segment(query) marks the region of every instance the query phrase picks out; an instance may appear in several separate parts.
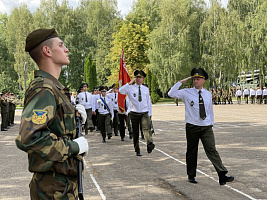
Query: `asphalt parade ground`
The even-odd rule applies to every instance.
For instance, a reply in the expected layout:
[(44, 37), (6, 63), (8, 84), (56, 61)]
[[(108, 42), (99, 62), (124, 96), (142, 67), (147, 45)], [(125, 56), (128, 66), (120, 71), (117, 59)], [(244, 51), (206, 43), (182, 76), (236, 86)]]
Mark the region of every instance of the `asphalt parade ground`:
[[(172, 200), (176, 199), (187, 200), (244, 200), (248, 199), (259, 200), (267, 199), (267, 124), (266, 115), (267, 105), (236, 105), (214, 105), (214, 112), (215, 119), (214, 130), (217, 150), (229, 172), (228, 175), (234, 175), (235, 181), (221, 187), (218, 182), (218, 177), (214, 168), (204, 152), (201, 142), (199, 146), (197, 179), (198, 184), (189, 183), (187, 179), (185, 160), (186, 146), (184, 112), (184, 105), (167, 104), (169, 105), (154, 105), (152, 118), (155, 131), (154, 140), (156, 147), (150, 155), (146, 151), (146, 145), (144, 140), (140, 140), (140, 146), (143, 157), (136, 157), (132, 142), (127, 135), (125, 141), (121, 141), (119, 136), (114, 136), (104, 144), (99, 132), (94, 131), (85, 136), (90, 146), (89, 154), (85, 157), (84, 186), (84, 196), (86, 200)], [(0, 132), (1, 141), (0, 148), (1, 169), (0, 176), (0, 200), (29, 200), (29, 183), (33, 174), (28, 172), (28, 165), (27, 154), (17, 149), (14, 141), (19, 131), (21, 111), (17, 110), (15, 121), (16, 125), (4, 132)]]

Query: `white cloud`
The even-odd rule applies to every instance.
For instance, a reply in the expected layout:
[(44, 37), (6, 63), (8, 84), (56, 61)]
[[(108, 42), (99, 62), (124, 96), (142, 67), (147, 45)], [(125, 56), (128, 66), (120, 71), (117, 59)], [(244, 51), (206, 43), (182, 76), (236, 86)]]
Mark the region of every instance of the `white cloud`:
[[(10, 13), (14, 7), (18, 7), (21, 3), (25, 3), (28, 7), (28, 8), (31, 12), (35, 12), (35, 11), (40, 5), (40, 0), (0, 0), (0, 12), (10, 14)], [(119, 10), (123, 16), (127, 15), (130, 10), (131, 10), (131, 6), (133, 2), (133, 1), (137, 1), (135, 0), (117, 0), (118, 4), (118, 8)], [(75, 8), (78, 6), (79, 0), (69, 0), (69, 4), (74, 8)], [(228, 0), (220, 0), (222, 1), (222, 5), (225, 7), (227, 6)], [(58, 0), (59, 3), (62, 3), (62, 0)], [(210, 0), (204, 0), (207, 2)]]
[(117, 0), (118, 4), (118, 8), (121, 13), (123, 16), (127, 15), (130, 10), (131, 10), (131, 6), (133, 2), (133, 0)]
[[(0, 12), (10, 14), (10, 13), (14, 7), (17, 7), (23, 3), (27, 5), (28, 9), (32, 12), (35, 12), (36, 10), (40, 5), (40, 0), (0, 0)], [(79, 0), (69, 0), (69, 5), (75, 8), (79, 5), (78, 4)], [(57, 1), (61, 4), (63, 0), (59, 0)]]

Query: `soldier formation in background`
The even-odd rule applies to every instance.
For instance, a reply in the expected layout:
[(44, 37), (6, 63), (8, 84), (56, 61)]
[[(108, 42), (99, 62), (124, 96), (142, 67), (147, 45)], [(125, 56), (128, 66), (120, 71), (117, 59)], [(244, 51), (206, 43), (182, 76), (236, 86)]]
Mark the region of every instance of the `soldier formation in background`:
[(1, 103), (0, 101), (1, 109), (1, 120), (2, 118), (1, 127), (1, 131), (8, 131), (9, 128), (15, 125), (14, 121), (15, 113), (16, 106), (21, 103), (14, 93), (4, 92), (2, 92), (1, 95)]
[[(233, 104), (232, 98), (235, 96), (239, 105), (242, 104), (242, 100), (243, 100), (245, 104), (249, 104), (249, 100), (251, 104), (256, 104), (254, 103), (261, 104), (267, 104), (267, 90), (265, 86), (263, 90), (259, 87), (257, 87), (255, 92), (255, 89), (251, 87), (250, 89), (246, 88), (242, 91), (240, 86), (239, 86), (234, 89), (228, 89), (230, 90), (224, 89), (218, 89), (220, 88), (209, 90), (211, 92), (212, 96), (212, 100), (214, 105), (223, 104)], [(234, 91), (235, 89), (235, 93)]]

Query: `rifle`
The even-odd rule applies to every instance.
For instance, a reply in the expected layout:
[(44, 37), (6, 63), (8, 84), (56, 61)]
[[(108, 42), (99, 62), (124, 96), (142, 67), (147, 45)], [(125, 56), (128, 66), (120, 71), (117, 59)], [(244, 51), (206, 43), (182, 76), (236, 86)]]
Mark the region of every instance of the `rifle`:
[[(82, 168), (83, 164), (81, 160), (78, 160), (78, 196), (80, 200), (84, 200), (83, 193), (82, 176), (82, 170), (83, 170)], [(81, 125), (82, 127), (81, 120), (81, 116), (78, 115), (80, 114), (76, 114), (76, 128), (77, 138), (81, 137), (82, 135), (82, 130)], [(78, 104), (79, 101), (77, 101), (79, 99), (76, 99), (76, 104)]]

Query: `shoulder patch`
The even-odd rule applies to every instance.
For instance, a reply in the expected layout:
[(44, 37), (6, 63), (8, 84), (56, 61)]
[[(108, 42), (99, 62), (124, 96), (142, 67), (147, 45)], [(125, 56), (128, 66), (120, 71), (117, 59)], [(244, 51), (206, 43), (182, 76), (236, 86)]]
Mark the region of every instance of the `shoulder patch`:
[(33, 110), (32, 121), (34, 124), (42, 124), (46, 123), (47, 119), (47, 111), (43, 110)]

